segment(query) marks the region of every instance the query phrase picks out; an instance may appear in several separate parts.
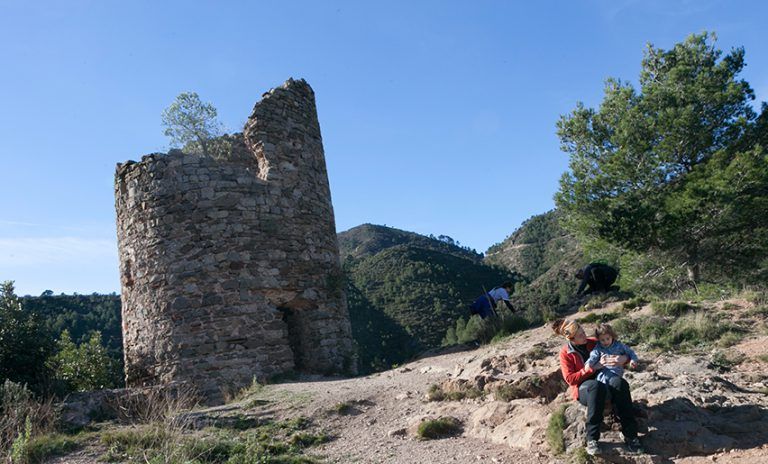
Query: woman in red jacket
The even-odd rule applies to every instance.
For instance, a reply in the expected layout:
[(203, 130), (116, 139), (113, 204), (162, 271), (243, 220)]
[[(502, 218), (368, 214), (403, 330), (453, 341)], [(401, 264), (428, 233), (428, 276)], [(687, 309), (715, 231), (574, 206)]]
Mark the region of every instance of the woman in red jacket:
[[(603, 355), (598, 363), (592, 366), (585, 366), (585, 362), (598, 340), (594, 338), (588, 338), (583, 328), (577, 322), (560, 319), (553, 323), (552, 328), (558, 334), (568, 339), (568, 343), (561, 348), (560, 355), (561, 370), (572, 397), (587, 408), (586, 430), (587, 434), (587, 453), (591, 455), (599, 454), (598, 441), (600, 437), (600, 427), (603, 421), (603, 413), (606, 397), (610, 391), (608, 386), (595, 380), (596, 375), (604, 366), (624, 365), (628, 360), (626, 356), (611, 356)], [(627, 448), (632, 452), (644, 452), (637, 436), (637, 426), (632, 407), (630, 388), (626, 380), (622, 379), (621, 389), (610, 389), (611, 399), (618, 414)]]

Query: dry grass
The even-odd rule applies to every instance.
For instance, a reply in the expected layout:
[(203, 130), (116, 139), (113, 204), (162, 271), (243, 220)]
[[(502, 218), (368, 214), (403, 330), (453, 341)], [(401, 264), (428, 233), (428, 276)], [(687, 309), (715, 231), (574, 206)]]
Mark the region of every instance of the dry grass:
[(197, 406), (200, 399), (195, 389), (187, 384), (179, 383), (159, 387), (155, 387), (132, 391), (128, 391), (126, 395), (120, 395), (108, 406), (114, 410), (117, 422), (135, 424), (163, 423), (176, 421), (179, 414), (183, 411), (191, 409)]
[(7, 454), (15, 441), (22, 439), (26, 436), (27, 441), (33, 437), (46, 434), (54, 430), (57, 417), (52, 398), (44, 400), (38, 400), (30, 390), (25, 386), (6, 380), (0, 388), (0, 454)]

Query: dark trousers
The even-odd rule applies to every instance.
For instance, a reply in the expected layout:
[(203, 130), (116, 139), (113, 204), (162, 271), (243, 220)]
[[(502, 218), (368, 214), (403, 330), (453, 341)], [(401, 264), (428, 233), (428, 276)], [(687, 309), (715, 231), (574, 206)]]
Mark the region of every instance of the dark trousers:
[(606, 398), (610, 397), (614, 408), (618, 415), (622, 426), (622, 432), (626, 441), (637, 437), (637, 425), (634, 415), (629, 385), (623, 378), (617, 386), (609, 386), (592, 379), (583, 382), (579, 387), (578, 401), (587, 408), (587, 419), (586, 428), (587, 440), (600, 440), (600, 427), (603, 421), (603, 415)]

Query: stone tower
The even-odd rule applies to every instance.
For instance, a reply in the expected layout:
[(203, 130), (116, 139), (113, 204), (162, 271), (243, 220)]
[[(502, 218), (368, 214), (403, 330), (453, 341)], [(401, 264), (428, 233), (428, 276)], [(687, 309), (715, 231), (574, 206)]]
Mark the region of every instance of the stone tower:
[(223, 390), (248, 385), (254, 377), (261, 379), (294, 370), (313, 373), (351, 372), (356, 364), (339, 256), (333, 211), (313, 90), (304, 80), (291, 80), (265, 94), (248, 119), (236, 155), (224, 160), (180, 153), (155, 154), (117, 165), (115, 186), (126, 378), (127, 386), (153, 385), (176, 381), (189, 381), (211, 400), (219, 400)]

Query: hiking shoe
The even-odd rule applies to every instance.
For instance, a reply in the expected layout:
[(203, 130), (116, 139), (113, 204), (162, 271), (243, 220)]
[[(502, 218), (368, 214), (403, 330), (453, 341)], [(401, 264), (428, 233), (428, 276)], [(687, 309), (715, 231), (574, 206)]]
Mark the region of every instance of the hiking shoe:
[(596, 440), (589, 440), (588, 442), (587, 440), (586, 451), (590, 456), (600, 455), (600, 449)]
[(636, 454), (644, 454), (645, 452), (644, 448), (638, 438), (634, 438), (626, 442), (626, 446), (629, 452)]

